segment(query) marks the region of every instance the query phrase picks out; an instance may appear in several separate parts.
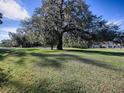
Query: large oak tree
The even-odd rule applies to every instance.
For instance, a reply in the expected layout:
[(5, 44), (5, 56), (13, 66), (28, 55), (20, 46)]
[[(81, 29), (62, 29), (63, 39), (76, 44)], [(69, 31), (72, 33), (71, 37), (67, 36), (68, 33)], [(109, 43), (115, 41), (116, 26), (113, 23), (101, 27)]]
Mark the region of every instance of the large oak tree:
[[(63, 34), (65, 33), (77, 31), (85, 31), (83, 30), (87, 27), (91, 20), (91, 15), (92, 17), (90, 10), (89, 12), (88, 6), (85, 2), (84, 0), (42, 0), (42, 6), (36, 10), (34, 15), (35, 19), (37, 18), (38, 20), (33, 22), (35, 26), (41, 30), (42, 31), (48, 31), (46, 32), (54, 31), (56, 36), (57, 36), (57, 48), (58, 50), (62, 50), (63, 48)], [(52, 35), (51, 36), (52, 38)]]

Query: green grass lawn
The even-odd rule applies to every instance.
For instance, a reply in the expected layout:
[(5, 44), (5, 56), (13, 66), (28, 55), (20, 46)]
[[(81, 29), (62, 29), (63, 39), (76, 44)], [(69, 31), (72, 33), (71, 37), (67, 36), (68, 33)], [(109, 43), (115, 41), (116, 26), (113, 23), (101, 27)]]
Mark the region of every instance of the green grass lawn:
[(0, 93), (124, 93), (124, 49), (72, 49), (68, 48), (62, 51), (55, 50), (41, 49), (0, 49)]

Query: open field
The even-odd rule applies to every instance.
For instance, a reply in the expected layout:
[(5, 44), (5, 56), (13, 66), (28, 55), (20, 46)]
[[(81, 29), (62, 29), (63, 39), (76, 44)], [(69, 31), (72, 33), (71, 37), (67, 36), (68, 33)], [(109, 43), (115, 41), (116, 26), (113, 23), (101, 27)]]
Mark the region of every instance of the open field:
[(0, 93), (124, 93), (124, 49), (71, 49), (69, 48), (62, 51), (55, 50), (41, 49), (35, 49), (31, 48), (33, 49), (0, 49)]

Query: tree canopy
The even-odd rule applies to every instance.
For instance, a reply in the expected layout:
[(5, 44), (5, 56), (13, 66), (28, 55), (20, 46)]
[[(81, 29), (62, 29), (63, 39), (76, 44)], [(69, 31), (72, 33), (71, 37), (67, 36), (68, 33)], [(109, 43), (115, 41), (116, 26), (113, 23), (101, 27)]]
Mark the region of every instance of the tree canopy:
[[(34, 15), (35, 19), (39, 19), (34, 21), (35, 25), (35, 26), (45, 32), (45, 34), (54, 33), (56, 36), (57, 49), (60, 50), (64, 49), (63, 48), (62, 46), (63, 42), (62, 40), (63, 38), (63, 34), (67, 32), (79, 31), (83, 31), (87, 26), (91, 20), (91, 15), (92, 17), (90, 10), (89, 12), (88, 6), (84, 1), (80, 0), (46, 0), (48, 1), (44, 0), (42, 2), (42, 6), (36, 10)], [(52, 35), (48, 37), (51, 37), (48, 39), (51, 39)]]
[[(108, 21), (104, 20), (102, 16), (98, 16), (93, 14), (92, 13), (89, 9), (89, 7), (86, 3), (85, 0), (42, 0), (42, 4), (40, 7), (36, 8), (32, 17), (21, 22), (21, 29), (20, 27), (17, 31), (17, 33), (10, 33), (10, 35), (11, 41), (13, 46), (25, 47), (42, 46), (50, 46), (52, 50), (55, 45), (59, 51), (63, 49), (63, 45), (70, 46), (85, 46), (90, 47), (93, 42), (100, 42), (109, 41), (113, 41), (117, 36), (119, 37), (121, 36), (117, 35), (119, 28), (119, 26), (115, 24), (111, 23), (112, 24), (108, 24)], [(63, 43), (64, 41), (64, 45)]]

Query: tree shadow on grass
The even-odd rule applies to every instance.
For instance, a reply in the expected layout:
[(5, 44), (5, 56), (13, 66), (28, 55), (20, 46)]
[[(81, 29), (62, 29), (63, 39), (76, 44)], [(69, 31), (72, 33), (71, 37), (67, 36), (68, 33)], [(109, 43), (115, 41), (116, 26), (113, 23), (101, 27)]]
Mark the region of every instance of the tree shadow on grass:
[[(57, 61), (59, 60), (53, 59), (55, 58), (51, 59), (48, 57), (53, 55), (48, 54), (38, 53), (34, 53), (30, 52), (32, 53), (27, 53), (23, 50), (19, 49), (19, 50), (5, 49), (0, 49), (0, 61), (2, 61), (10, 56), (13, 56), (20, 59), (14, 62), (15, 63), (18, 65), (23, 66), (25, 65), (25, 62), (28, 62), (28, 57), (26, 58), (24, 58), (28, 55), (34, 56), (39, 58), (42, 60), (35, 63), (39, 66), (40, 66), (44, 67), (49, 66), (57, 68), (60, 68), (61, 67), (61, 63), (59, 62)], [(29, 51), (32, 50), (38, 50), (36, 49), (29, 49)], [(54, 55), (53, 56), (54, 58)], [(42, 61), (44, 62), (41, 62)]]
[(77, 56), (72, 54), (66, 54), (62, 53), (56, 54), (51, 54), (37, 53), (30, 53), (30, 55), (41, 59), (41, 60), (37, 62), (37, 66), (42, 67), (49, 67), (62, 68), (63, 67), (63, 63), (68, 62), (70, 60), (76, 59), (80, 57)]
[(61, 68), (62, 66), (62, 64), (56, 60), (44, 58), (42, 61), (44, 62), (37, 62), (37, 65), (40, 67), (50, 67)]
[[(101, 61), (88, 58), (84, 58), (74, 54), (63, 54), (65, 53), (54, 54), (38, 53), (27, 53), (23, 51), (14, 50), (8, 49), (0, 49), (0, 60), (3, 60), (9, 56), (12, 55), (20, 58), (21, 59), (16, 62), (16, 63), (20, 65), (24, 65), (24, 61), (25, 63), (28, 59), (25, 60), (23, 57), (25, 57), (27, 55), (32, 55), (30, 56), (35, 57), (39, 59), (41, 59), (35, 62), (34, 62), (37, 66), (42, 67), (47, 67), (62, 68), (64, 62), (68, 62), (72, 60), (74, 60), (76, 62), (81, 62), (83, 63), (92, 65), (107, 69), (109, 69), (117, 71), (122, 71), (123, 69), (115, 67), (113, 65), (102, 62)], [(98, 51), (82, 50), (64, 50), (67, 51), (81, 52), (86, 53), (96, 53), (100, 54), (109, 55), (119, 56), (119, 55), (123, 56), (123, 53), (117, 52), (110, 52)]]
[(20, 56), (24, 56), (26, 53), (24, 51), (20, 51), (11, 49), (0, 49), (0, 55), (5, 55), (3, 54), (11, 55)]
[(27, 55), (26, 54), (24, 51), (20, 51), (9, 49), (0, 49), (0, 61), (4, 60), (5, 59), (10, 56), (22, 57)]
[[(58, 68), (62, 67), (63, 63), (66, 62), (73, 62), (71, 61), (75, 62), (78, 62), (87, 64), (95, 66), (106, 69), (117, 71), (124, 71), (122, 70), (124, 69), (115, 67), (111, 64), (108, 64), (99, 60), (96, 60), (88, 58), (84, 58), (77, 55), (71, 54), (43, 54), (37, 53), (33, 53), (30, 55), (40, 58), (42, 58), (40, 59), (45, 61), (43, 63), (41, 62), (38, 63), (38, 66), (42, 66), (43, 67), (44, 66), (45, 67), (49, 66)], [(53, 59), (49, 59), (49, 57), (55, 58)]]
[(23, 83), (20, 81), (16, 80), (10, 81), (10, 86), (13, 86), (15, 90), (14, 89), (14, 93), (16, 93), (18, 91), (20, 93), (58, 93), (56, 92), (51, 91), (54, 89), (51, 89), (50, 91), (49, 86), (52, 84), (48, 81), (51, 81), (47, 78), (42, 79), (40, 81), (40, 79), (37, 81), (35, 81), (31, 84), (27, 84), (23, 82)]
[(68, 49), (64, 51), (73, 52), (79, 52), (93, 54), (99, 54), (113, 56), (124, 56), (124, 52), (111, 52), (103, 51), (91, 50), (82, 50), (84, 49), (76, 50)]
[(2, 87), (2, 86), (7, 84), (9, 80), (9, 76), (10, 77), (8, 72), (5, 72), (3, 68), (2, 70), (0, 67), (0, 87)]
[(13, 62), (20, 66), (24, 66), (25, 64), (26, 59), (25, 58), (21, 58), (15, 62)]
[(124, 69), (120, 68), (118, 68), (110, 64), (105, 63), (101, 61), (92, 59), (80, 58), (79, 57), (79, 61), (77, 62), (79, 62), (92, 65), (95, 66), (106, 69), (117, 71), (124, 71)]
[[(30, 53), (30, 55), (31, 55), (40, 59), (41, 59), (41, 60), (37, 62), (37, 66), (42, 67), (49, 67), (62, 68), (63, 63), (67, 61), (69, 59), (76, 56), (72, 55), (66, 54), (49, 54), (35, 53)], [(61, 59), (60, 60), (60, 58), (61, 58)]]
[(6, 58), (7, 55), (11, 52), (10, 49), (0, 49), (0, 60), (4, 60), (2, 59)]
[(33, 83), (34, 84), (28, 85), (21, 83), (23, 82), (17, 81), (12, 81), (11, 80), (10, 85), (15, 87), (15, 92), (19, 91), (17, 92), (22, 93), (86, 93), (86, 92), (85, 88), (83, 91), (82, 84), (80, 81), (72, 80), (65, 81), (61, 82), (58, 82), (50, 83), (54, 81), (54, 78), (53, 81), (52, 81), (47, 78), (46, 79), (42, 79)]

